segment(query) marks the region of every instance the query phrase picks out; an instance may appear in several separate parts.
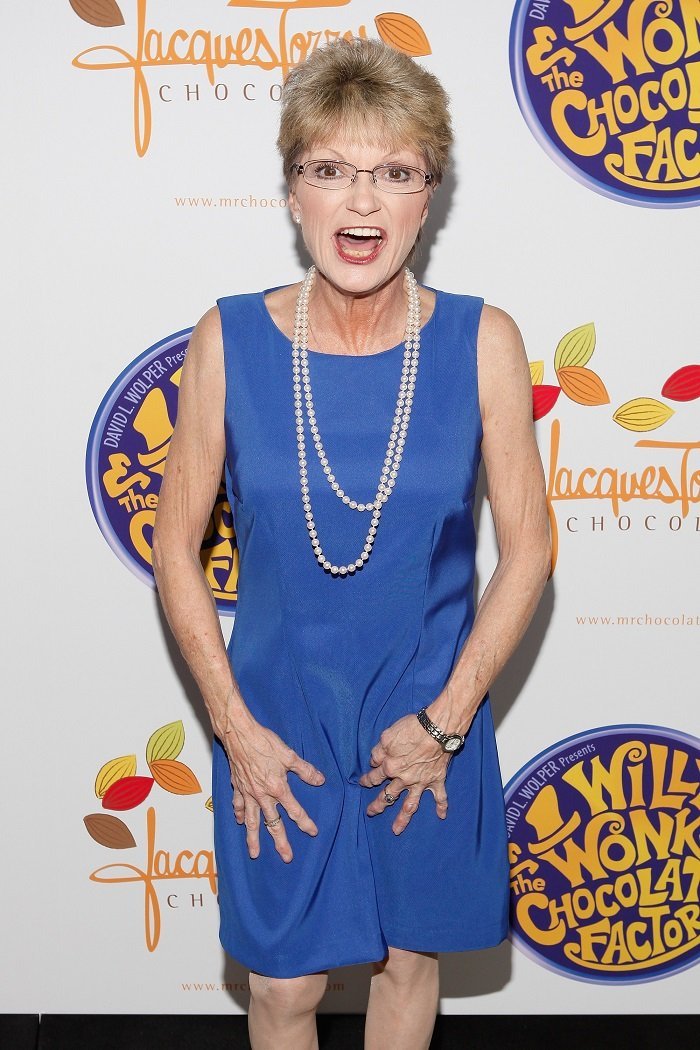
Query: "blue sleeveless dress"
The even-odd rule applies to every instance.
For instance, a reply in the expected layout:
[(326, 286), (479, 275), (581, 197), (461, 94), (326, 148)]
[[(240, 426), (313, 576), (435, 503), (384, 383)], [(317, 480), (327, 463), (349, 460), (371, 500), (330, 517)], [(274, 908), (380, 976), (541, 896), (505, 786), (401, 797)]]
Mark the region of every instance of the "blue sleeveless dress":
[[(213, 802), (221, 945), (234, 959), (258, 973), (285, 978), (384, 958), (388, 945), (418, 951), (460, 951), (494, 946), (508, 935), (509, 880), (503, 790), (488, 692), (480, 704), (462, 749), (450, 761), (446, 778), (449, 809), (444, 821), (437, 816), (434, 796), (427, 789), (406, 829), (396, 836), (390, 828), (406, 794), (382, 813), (368, 817), (366, 808), (388, 782), (370, 789), (357, 783), (384, 728), (431, 702), (446, 685), (474, 619), (475, 535), (473, 509), (482, 434), (477, 385), (476, 340), (483, 298), (437, 291), (434, 312), (423, 328), (412, 412), (397, 481), (382, 513), (370, 559), (354, 575), (334, 576), (318, 564), (308, 535), (300, 491), (293, 394), (291, 342), (275, 324), (264, 302), (264, 292), (219, 297), (225, 360), (225, 478), (239, 553), (238, 601), (227, 654), (242, 694), (254, 717), (325, 774), (325, 783), (314, 787), (289, 771), (289, 788), (320, 829), (316, 837), (309, 836), (278, 806), (294, 856), (290, 863), (283, 862), (261, 820), (259, 857), (248, 856), (245, 827), (234, 819), (229, 761), (217, 736), (213, 743)], [(310, 350), (309, 366), (317, 423), (332, 470), (343, 489), (359, 502), (374, 499), (393, 419), (403, 360), (403, 344), (360, 358)], [(309, 490), (320, 544), (335, 565), (355, 560), (363, 549), (371, 512), (359, 513), (344, 504), (326, 481), (305, 420)]]

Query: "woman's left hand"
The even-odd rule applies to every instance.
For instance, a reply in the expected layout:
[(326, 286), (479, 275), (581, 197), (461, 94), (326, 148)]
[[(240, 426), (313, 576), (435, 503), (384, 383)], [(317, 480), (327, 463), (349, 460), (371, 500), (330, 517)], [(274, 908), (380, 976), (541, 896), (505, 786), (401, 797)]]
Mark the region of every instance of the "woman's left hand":
[(363, 774), (358, 781), (360, 785), (369, 787), (377, 785), (389, 777), (390, 782), (365, 810), (369, 816), (380, 813), (393, 804), (385, 801), (384, 792), (397, 796), (408, 788), (407, 794), (392, 826), (393, 833), (399, 834), (405, 829), (417, 808), (424, 790), (430, 790), (435, 797), (437, 814), (442, 820), (447, 816), (448, 801), (445, 786), (446, 771), (452, 754), (442, 750), (441, 746), (419, 723), (414, 714), (402, 717), (382, 732), (378, 744), (372, 748), (370, 759), (373, 769)]

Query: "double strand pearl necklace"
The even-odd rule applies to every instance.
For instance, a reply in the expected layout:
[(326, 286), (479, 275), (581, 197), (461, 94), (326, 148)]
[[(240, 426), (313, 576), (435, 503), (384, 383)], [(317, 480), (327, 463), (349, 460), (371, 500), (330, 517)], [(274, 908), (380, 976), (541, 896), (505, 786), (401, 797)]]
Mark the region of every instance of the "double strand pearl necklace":
[[(397, 477), (410, 418), (419, 359), (421, 306), (415, 276), (405, 267), (405, 278), (408, 301), (403, 367), (395, 412), (382, 472), (375, 497), (370, 503), (361, 503), (349, 497), (338, 483), (329, 465), (317, 426), (309, 377), (308, 356), (308, 301), (316, 270), (312, 265), (305, 275), (296, 303), (294, 332), (292, 347), (294, 396), (300, 479), (302, 499), (311, 544), (319, 565), (334, 576), (352, 575), (369, 559), (378, 527), (382, 505), (389, 499)], [(317, 453), (327, 480), (338, 497), (349, 507), (360, 512), (372, 511), (371, 523), (362, 552), (356, 560), (344, 565), (333, 564), (325, 555), (318, 539), (309, 493), (301, 387), (303, 383), (308, 421)]]

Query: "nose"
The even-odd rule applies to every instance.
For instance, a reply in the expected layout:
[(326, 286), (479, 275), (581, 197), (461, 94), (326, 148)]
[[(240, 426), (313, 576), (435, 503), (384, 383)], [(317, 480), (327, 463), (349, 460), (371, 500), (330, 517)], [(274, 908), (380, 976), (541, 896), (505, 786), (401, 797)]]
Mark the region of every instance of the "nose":
[(377, 188), (371, 171), (359, 169), (355, 179), (348, 190), (348, 208), (363, 215), (367, 215), (379, 209), (381, 205), (378, 196), (381, 191)]

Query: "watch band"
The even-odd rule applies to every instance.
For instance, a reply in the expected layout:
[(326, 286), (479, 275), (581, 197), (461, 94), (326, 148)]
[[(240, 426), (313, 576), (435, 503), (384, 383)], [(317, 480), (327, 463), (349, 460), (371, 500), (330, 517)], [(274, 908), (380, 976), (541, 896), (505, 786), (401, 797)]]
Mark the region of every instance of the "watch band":
[(441, 730), (429, 717), (426, 712), (426, 707), (423, 707), (417, 714), (418, 720), (422, 727), (440, 743), (444, 750), (448, 750), (452, 752), (458, 749), (464, 742), (464, 736), (457, 734), (448, 734)]

